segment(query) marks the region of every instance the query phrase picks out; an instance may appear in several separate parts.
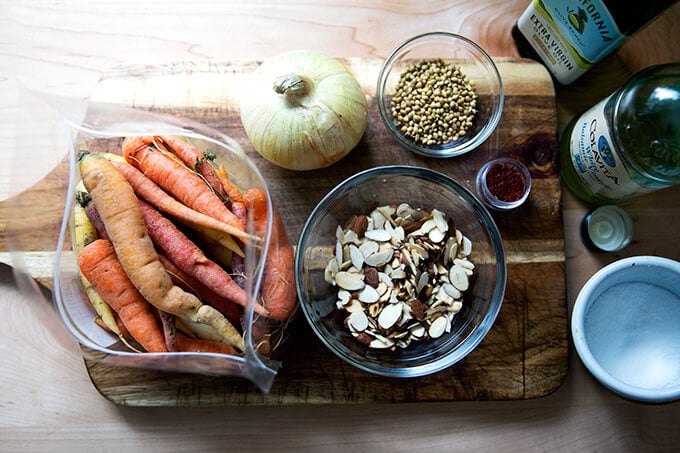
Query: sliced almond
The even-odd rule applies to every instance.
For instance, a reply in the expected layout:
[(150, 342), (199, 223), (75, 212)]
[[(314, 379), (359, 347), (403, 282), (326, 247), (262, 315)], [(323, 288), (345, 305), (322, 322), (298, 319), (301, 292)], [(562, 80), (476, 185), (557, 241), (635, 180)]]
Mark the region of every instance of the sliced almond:
[(335, 280), (337, 285), (342, 288), (351, 291), (360, 290), (365, 286), (363, 274), (343, 271), (341, 271), (336, 274)]
[(394, 341), (390, 339), (383, 337), (378, 337), (373, 339), (369, 345), (371, 348), (380, 349), (385, 349), (390, 348), (394, 345)]
[(463, 259), (457, 258), (453, 260), (453, 265), (458, 265), (464, 268), (471, 270), (473, 270), (475, 266), (473, 262), (467, 259)]
[(404, 241), (405, 237), (405, 233), (404, 228), (400, 225), (393, 229), (393, 239), (395, 239), (400, 243)]
[(365, 285), (363, 289), (359, 293), (357, 297), (361, 302), (370, 304), (378, 301), (380, 297), (379, 293), (376, 289), (369, 285)]
[(448, 230), (448, 224), (444, 215), (442, 212), (436, 209), (432, 209), (432, 219), (437, 227), (442, 233), (446, 233)]
[(383, 266), (383, 265), (391, 260), (393, 255), (393, 251), (390, 247), (389, 249), (381, 250), (365, 258), (365, 263), (370, 266), (377, 267)]
[(453, 299), (458, 299), (462, 297), (462, 292), (455, 287), (455, 286), (450, 283), (444, 283), (442, 286), (443, 290)]
[(350, 315), (347, 320), (348, 324), (354, 331), (359, 332), (363, 332), (369, 325), (368, 321), (368, 317), (366, 315), (363, 311), (353, 311)]
[(365, 237), (380, 242), (385, 242), (389, 241), (392, 237), (390, 233), (386, 230), (382, 228), (378, 229), (374, 229), (365, 231)]
[(403, 309), (400, 303), (395, 304), (387, 304), (380, 313), (378, 317), (378, 323), (380, 327), (384, 329), (388, 329), (392, 327), (398, 321), (402, 314)]
[(366, 240), (362, 242), (362, 243), (359, 247), (359, 249), (362, 253), (364, 257), (365, 258), (375, 253), (379, 250), (379, 243), (371, 240)]
[(472, 243), (470, 239), (464, 236), (463, 235), (461, 247), (462, 245), (462, 250), (461, 250), (464, 256), (469, 256), (472, 251)]
[(450, 269), (448, 274), (450, 282), (454, 287), (461, 291), (466, 291), (469, 286), (469, 282), (468, 275), (462, 267), (454, 265)]
[(428, 329), (428, 335), (432, 338), (439, 338), (446, 330), (449, 324), (448, 319), (444, 316), (439, 316), (433, 320)]
[(408, 246), (409, 251), (411, 252), (412, 256), (418, 256), (421, 260), (425, 260), (429, 258), (429, 253), (425, 248), (418, 244), (412, 243), (411, 242)]
[(426, 272), (422, 272), (419, 277), (416, 286), (416, 290), (419, 294), (422, 291), (429, 282), (429, 274)]
[(466, 259), (461, 259), (459, 258), (454, 261), (454, 263), (451, 267), (457, 267), (463, 270), (468, 276), (468, 277), (473, 275), (474, 273), (474, 268), (467, 264), (465, 263), (469, 263), (472, 264), (471, 262)]
[(427, 331), (424, 326), (423, 326), (419, 324), (410, 328), (411, 335), (416, 338), (420, 338), (424, 337)]
[(381, 296), (388, 292), (389, 289), (387, 285), (384, 281), (380, 281), (377, 286), (376, 289), (377, 293)]
[(376, 303), (368, 305), (367, 310), (368, 316), (370, 317), (369, 320), (375, 320), (379, 314), (382, 308), (382, 304)]
[(355, 231), (351, 230), (347, 230), (344, 235), (343, 240), (343, 245), (350, 244), (359, 244), (360, 240), (358, 235)]
[(383, 227), (386, 221), (386, 217), (378, 210), (376, 209), (371, 212), (370, 217), (371, 222), (374, 229), (379, 229)]
[(335, 253), (335, 257), (338, 265), (338, 269), (342, 268), (343, 261), (343, 249), (341, 241), (336, 242)]
[(324, 280), (331, 285), (335, 285), (335, 277), (339, 269), (338, 261), (334, 258), (328, 261), (328, 263), (324, 270)]
[(444, 263), (449, 263), (453, 261), (456, 257), (458, 250), (458, 244), (454, 237), (450, 237), (447, 241), (445, 245), (444, 258)]
[(413, 319), (413, 316), (411, 312), (411, 309), (408, 303), (401, 302), (400, 304), (402, 309), (402, 314), (398, 322), (399, 325), (402, 326)]
[(412, 275), (416, 275), (418, 272), (418, 270), (414, 262), (408, 249), (402, 249), (401, 252), (402, 263), (404, 263), (409, 268)]
[(385, 206), (381, 206), (376, 208), (376, 210), (380, 212), (385, 218), (388, 222), (393, 222), (393, 216), (395, 215), (396, 211), (396, 207), (394, 206), (387, 205)]
[(436, 222), (432, 219), (428, 219), (421, 225), (420, 230), (420, 234), (426, 234), (436, 227)]
[(428, 232), (428, 238), (434, 243), (438, 243), (442, 241), (445, 237), (445, 232), (440, 229), (437, 227), (435, 227)]
[(346, 305), (350, 302), (351, 298), (351, 293), (346, 290), (342, 290), (342, 289), (338, 291), (338, 303), (339, 301), (341, 305)]
[(442, 286), (438, 287), (435, 297), (436, 300), (448, 305), (448, 304), (453, 303), (454, 298), (444, 289), (442, 284)]
[(364, 307), (363, 306), (359, 301), (355, 299), (351, 299), (349, 303), (345, 305), (345, 310), (349, 313), (351, 313), (359, 311), (359, 312), (363, 312)]
[(386, 284), (388, 288), (392, 288), (394, 285), (392, 280), (386, 272), (378, 272), (378, 274), (380, 281), (385, 283)]
[(342, 243), (344, 236), (344, 232), (341, 226), (339, 224), (336, 228), (336, 242), (338, 243)]
[(401, 268), (395, 268), (397, 269), (393, 269), (391, 273), (389, 274), (392, 279), (397, 280), (403, 279), (407, 277), (407, 273)]
[(357, 246), (352, 243), (349, 247), (349, 253), (351, 262), (354, 267), (358, 269), (362, 269), (364, 262), (364, 256)]

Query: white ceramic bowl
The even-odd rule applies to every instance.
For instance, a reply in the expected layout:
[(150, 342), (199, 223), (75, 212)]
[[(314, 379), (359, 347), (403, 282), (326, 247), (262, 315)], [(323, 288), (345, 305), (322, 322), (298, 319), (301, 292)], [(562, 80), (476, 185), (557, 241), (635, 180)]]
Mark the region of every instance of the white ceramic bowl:
[(656, 256), (640, 256), (622, 259), (603, 268), (590, 278), (578, 295), (572, 313), (571, 327), (574, 344), (578, 354), (589, 371), (605, 386), (619, 395), (632, 400), (656, 403), (680, 399), (680, 262)]

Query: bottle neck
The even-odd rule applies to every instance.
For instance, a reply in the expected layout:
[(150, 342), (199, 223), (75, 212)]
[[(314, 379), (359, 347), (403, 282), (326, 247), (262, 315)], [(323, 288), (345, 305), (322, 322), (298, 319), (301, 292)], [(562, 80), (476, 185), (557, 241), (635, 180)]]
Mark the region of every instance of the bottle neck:
[(632, 77), (606, 101), (605, 114), (609, 120), (613, 143), (619, 150), (626, 150), (620, 154), (625, 163), (636, 172), (660, 185), (680, 182), (680, 105), (680, 62), (649, 67), (637, 73)]
[(630, 36), (643, 27), (674, 4), (678, 0), (647, 0), (643, 3), (621, 0), (605, 1), (606, 8), (614, 18), (621, 33)]

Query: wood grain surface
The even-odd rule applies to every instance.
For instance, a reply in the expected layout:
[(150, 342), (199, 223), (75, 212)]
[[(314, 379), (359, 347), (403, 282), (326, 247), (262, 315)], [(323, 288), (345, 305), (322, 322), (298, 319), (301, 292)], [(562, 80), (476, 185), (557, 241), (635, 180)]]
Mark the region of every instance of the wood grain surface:
[[(226, 405), (209, 407), (127, 407), (110, 403), (96, 390), (83, 363), (82, 352), (68, 335), (48, 324), (54, 313), (36, 302), (36, 295), (17, 285), (10, 267), (0, 265), (0, 428), (1, 449), (9, 451), (113, 451), (303, 451), (307, 452), (386, 451), (454, 451), (571, 452), (575, 451), (670, 452), (678, 451), (680, 403), (657, 405), (639, 404), (616, 397), (588, 373), (573, 349), (569, 348), (569, 371), (562, 387), (546, 397), (517, 401), (387, 404)], [(191, 2), (159, 0), (117, 1), (0, 0), (0, 184), (0, 200), (25, 187), (32, 187), (58, 163), (18, 158), (39, 155), (46, 149), (65, 150), (64, 143), (54, 143), (55, 131), (42, 125), (44, 109), (15, 87), (14, 80), (39, 91), (81, 98), (89, 97), (101, 74), (123, 63), (151, 64), (201, 60), (228, 61), (261, 59), (292, 48), (311, 48), (338, 57), (384, 58), (395, 44), (415, 34), (439, 29), (465, 34), (496, 57), (518, 57), (509, 31), (529, 0), (452, 0), (421, 2), (377, 0), (311, 1), (307, 0)], [(562, 190), (568, 309), (586, 280), (601, 267), (622, 257), (650, 254), (680, 259), (680, 186), (650, 194), (623, 204), (634, 220), (634, 241), (620, 253), (598, 253), (585, 248), (579, 237), (578, 225), (590, 206)], [(632, 73), (649, 65), (680, 60), (680, 2), (675, 5), (574, 85), (555, 89), (559, 130), (574, 116), (617, 88)], [(41, 280), (51, 274), (51, 256), (35, 250), (29, 257), (37, 259), (32, 274)], [(47, 230), (39, 241), (57, 247)], [(34, 199), (36, 203), (53, 196), (47, 189)], [(7, 220), (0, 211), (0, 231)], [(2, 262), (11, 262), (6, 253), (0, 252)]]
[[(494, 213), (507, 253), (508, 280), (505, 299), (495, 325), (480, 346), (461, 363), (435, 375), (414, 379), (387, 379), (352, 368), (330, 353), (314, 336), (302, 319), (269, 395), (263, 395), (249, 382), (232, 378), (185, 375), (117, 367), (87, 360), (87, 370), (98, 391), (115, 403), (129, 405), (307, 404), (529, 399), (544, 396), (558, 389), (567, 373), (567, 327), (564, 242), (560, 204), (561, 195), (557, 163), (555, 103), (551, 80), (542, 66), (528, 60), (498, 59), (506, 94), (502, 118), (494, 134), (476, 151), (453, 159), (430, 159), (411, 154), (389, 136), (377, 110), (374, 87), (381, 59), (342, 59), (362, 84), (369, 100), (369, 126), (360, 144), (338, 164), (318, 171), (298, 172), (281, 169), (262, 158), (252, 148), (239, 121), (238, 97), (243, 78), (257, 66), (257, 62), (188, 62), (162, 66), (124, 67), (107, 73), (94, 90), (93, 99), (189, 118), (229, 135), (242, 145), (261, 171), (286, 224), (290, 241), (297, 242), (303, 223), (320, 198), (340, 181), (366, 168), (386, 164), (407, 164), (427, 167), (448, 174), (472, 191), (476, 171), (490, 158), (501, 155), (516, 157), (529, 165), (535, 187), (527, 203), (511, 213)], [(59, 206), (58, 195), (64, 193), (66, 161), (59, 169), (21, 196), (21, 209), (36, 209), (37, 199), (49, 206)], [(21, 222), (9, 222), (17, 226), (13, 239), (31, 244), (25, 249), (49, 251), (36, 229), (54, 231), (62, 215), (57, 208), (27, 217), (42, 217), (44, 221), (32, 225)], [(103, 141), (103, 148), (90, 151), (110, 151), (110, 143)]]

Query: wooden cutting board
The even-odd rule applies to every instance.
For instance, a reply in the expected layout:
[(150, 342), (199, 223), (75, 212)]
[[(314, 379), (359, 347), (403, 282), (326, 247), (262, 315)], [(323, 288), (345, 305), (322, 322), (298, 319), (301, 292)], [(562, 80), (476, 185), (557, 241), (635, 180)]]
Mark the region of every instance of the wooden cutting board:
[[(248, 142), (238, 116), (238, 98), (243, 77), (255, 68), (259, 62), (192, 62), (149, 67), (135, 66), (109, 72), (96, 87), (92, 98), (190, 118), (230, 135), (240, 143), (262, 172), (286, 223), (290, 240), (296, 243), (303, 224), (313, 207), (333, 186), (360, 170), (384, 164), (407, 164), (427, 167), (448, 174), (472, 191), (477, 169), (494, 156), (509, 155), (524, 161), (531, 170), (534, 186), (528, 202), (511, 213), (493, 213), (502, 235), (507, 256), (508, 281), (504, 302), (496, 323), (481, 345), (459, 364), (431, 376), (411, 379), (390, 379), (365, 373), (341, 362), (317, 340), (301, 316), (294, 339), (282, 359), (283, 364), (268, 395), (261, 393), (250, 383), (237, 379), (113, 367), (86, 360), (87, 370), (97, 391), (116, 404), (139, 406), (190, 406), (244, 404), (274, 405), (529, 399), (544, 396), (558, 389), (566, 376), (568, 347), (564, 241), (558, 161), (556, 112), (553, 83), (543, 67), (529, 60), (496, 59), (504, 83), (505, 101), (502, 118), (494, 134), (476, 151), (459, 157), (439, 160), (422, 157), (404, 150), (391, 138), (381, 120), (374, 97), (380, 59), (342, 59), (362, 85), (369, 98), (369, 126), (360, 144), (338, 164), (318, 171), (294, 172), (276, 167), (259, 156)], [(54, 241), (43, 238), (58, 230), (67, 172), (63, 165), (23, 195), (27, 212), (41, 205), (40, 222), (26, 221), (22, 245), (24, 250), (49, 251)], [(3, 251), (7, 250), (6, 238), (2, 238)]]

